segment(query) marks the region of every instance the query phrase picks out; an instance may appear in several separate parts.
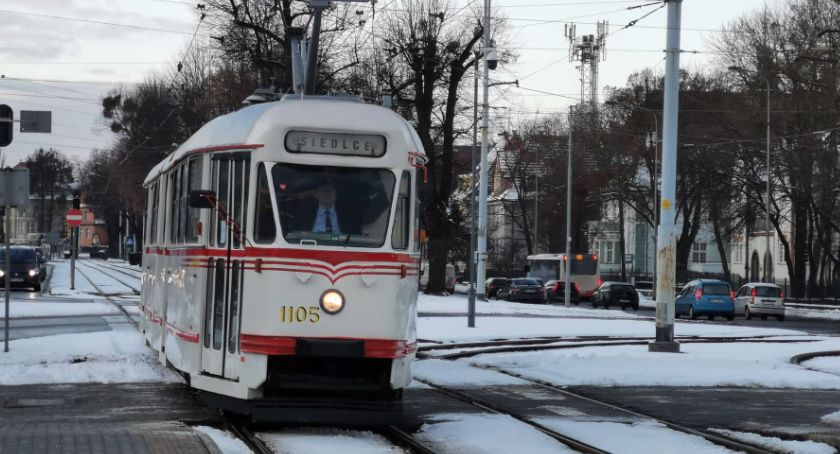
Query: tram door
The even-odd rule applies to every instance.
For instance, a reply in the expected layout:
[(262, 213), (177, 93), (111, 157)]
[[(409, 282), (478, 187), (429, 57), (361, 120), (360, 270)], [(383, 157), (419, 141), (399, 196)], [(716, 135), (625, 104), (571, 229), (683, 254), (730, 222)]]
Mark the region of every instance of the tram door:
[(231, 379), (238, 378), (235, 365), (238, 358), (241, 304), (243, 296), (244, 257), (246, 225), (250, 163), (250, 159), (247, 153), (216, 154), (211, 160), (211, 189), (215, 192), (220, 205), (219, 210), (213, 210), (208, 231), (208, 268), (205, 297), (204, 324), (202, 343), (202, 368), (204, 373)]

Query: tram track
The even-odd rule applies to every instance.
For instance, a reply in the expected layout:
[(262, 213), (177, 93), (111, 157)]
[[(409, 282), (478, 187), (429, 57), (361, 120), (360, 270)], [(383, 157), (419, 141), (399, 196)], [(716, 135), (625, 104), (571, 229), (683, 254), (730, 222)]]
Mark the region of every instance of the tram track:
[[(535, 351), (541, 350), (626, 345), (645, 345), (651, 340), (634, 337), (619, 338), (597, 337), (599, 339), (610, 339), (616, 342), (593, 342), (593, 336), (584, 338), (566, 338), (559, 341), (567, 343), (559, 345), (550, 345), (551, 342), (558, 342), (558, 338), (542, 338), (530, 340), (526, 339), (434, 345), (421, 347), (418, 352), (419, 358), (454, 360), (484, 354)], [(480, 368), (510, 376), (555, 394), (562, 399), (575, 399), (606, 408), (635, 418), (655, 421), (673, 430), (690, 435), (701, 437), (714, 444), (738, 451), (754, 454), (765, 454), (774, 452), (757, 446), (714, 433), (694, 429), (669, 420), (664, 419), (615, 404), (541, 380), (531, 378), (499, 367), (471, 365)], [(607, 452), (547, 428), (523, 414), (503, 408), (469, 391), (414, 378), (449, 397), (474, 406), (483, 410), (512, 417), (581, 452)], [(733, 338), (695, 337), (680, 339), (681, 343), (712, 343), (733, 342), (754, 343), (758, 342), (773, 343), (814, 342), (803, 339), (773, 339), (762, 336)], [(429, 351), (489, 346), (489, 348), (439, 355), (428, 355)], [(828, 355), (837, 354), (839, 352), (821, 352)], [(801, 362), (810, 358), (801, 358)]]
[[(418, 358), (425, 359), (435, 359), (454, 360), (468, 358), (485, 354), (512, 353), (569, 349), (591, 347), (606, 347), (640, 345), (646, 345), (650, 342), (650, 338), (631, 337), (604, 337), (599, 339), (587, 338), (561, 338), (553, 339), (518, 340), (507, 343), (503, 341), (497, 341), (481, 343), (450, 344), (442, 346), (427, 346), (418, 348)], [(802, 343), (817, 342), (817, 340), (803, 339), (777, 339), (758, 337), (760, 338), (706, 337), (693, 337), (689, 338), (677, 338), (683, 344), (743, 343)], [(469, 349), (452, 353), (438, 354), (431, 353), (440, 350), (462, 349)]]
[(106, 267), (101, 267), (97, 265), (92, 265), (88, 263), (84, 263), (80, 261), (77, 261), (77, 269), (81, 265), (97, 271), (107, 276), (122, 285), (131, 290), (134, 295), (140, 295), (141, 293), (140, 288), (126, 282), (123, 279), (116, 277), (111, 273), (105, 271)]
[(77, 270), (81, 276), (85, 278), (97, 291), (101, 295), (111, 304), (117, 308), (120, 312), (132, 325), (135, 329), (139, 330), (139, 324), (125, 308), (124, 306), (120, 304), (115, 300), (113, 296), (105, 292), (83, 271), (82, 271), (81, 267), (77, 267)]

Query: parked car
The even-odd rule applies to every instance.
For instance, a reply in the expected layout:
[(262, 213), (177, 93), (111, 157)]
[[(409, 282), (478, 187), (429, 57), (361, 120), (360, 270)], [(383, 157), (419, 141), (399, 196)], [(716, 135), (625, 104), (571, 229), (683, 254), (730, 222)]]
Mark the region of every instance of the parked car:
[[(448, 293), (452, 294), (454, 293), (457, 280), (455, 264), (446, 264), (445, 273), (445, 288)], [(420, 264), (422, 269), (419, 281), (420, 290), (424, 290), (428, 282), (429, 276), (429, 266), (428, 262), (424, 261)]]
[(534, 278), (513, 278), (506, 285), (497, 292), (497, 299), (504, 299), (510, 301), (535, 301), (542, 302), (542, 282)]
[(618, 282), (605, 282), (594, 291), (592, 303), (594, 308), (602, 304), (606, 308), (615, 304), (620, 305), (622, 310), (631, 307), (637, 311), (639, 307), (639, 295), (635, 288), (630, 284)]
[(731, 321), (735, 318), (734, 299), (734, 294), (728, 282), (720, 280), (701, 279), (687, 283), (676, 299), (676, 317), (686, 315), (693, 320), (699, 316), (706, 315), (711, 321), (716, 316), (722, 316)]
[(654, 294), (655, 290), (653, 281), (636, 281), (634, 284), (635, 290), (641, 295), (649, 299), (654, 299)]
[(496, 297), (499, 289), (504, 286), (509, 282), (508, 278), (497, 277), (493, 277), (486, 280), (485, 285), (486, 298)]
[(748, 283), (741, 287), (734, 297), (736, 315), (743, 315), (747, 320), (751, 319), (754, 315), (758, 315), (762, 320), (766, 320), (768, 316), (774, 316), (780, 321), (785, 320), (784, 294), (783, 290), (777, 285), (766, 283)]
[[(557, 301), (563, 302), (565, 299), (565, 282), (557, 280), (548, 280), (543, 287), (543, 300), (547, 303), (551, 303)], [(580, 293), (577, 284), (573, 283), (570, 289), (570, 302), (576, 305), (578, 305), (580, 301)]]
[[(34, 248), (26, 246), (10, 247), (10, 252), (11, 260), (9, 264), (9, 274), (10, 287), (31, 287), (35, 291), (41, 291), (41, 283), (44, 279), (46, 275), (45, 263), (40, 260)], [(0, 251), (0, 282), (0, 286), (4, 286), (5, 279), (6, 257), (5, 251)]]

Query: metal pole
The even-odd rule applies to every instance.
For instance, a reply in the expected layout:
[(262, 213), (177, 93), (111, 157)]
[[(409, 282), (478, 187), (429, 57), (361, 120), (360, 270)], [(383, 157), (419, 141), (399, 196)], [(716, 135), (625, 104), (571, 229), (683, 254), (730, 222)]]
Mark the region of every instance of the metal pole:
[(5, 286), (4, 296), (5, 308), (4, 331), (4, 352), (9, 352), (10, 310), (10, 276), (11, 270), (10, 265), (11, 261), (10, 244), (10, 207), (8, 203), (8, 199), (11, 194), (11, 184), (12, 168), (4, 169), (5, 179), (5, 210), (4, 214), (5, 220), (5, 228), (4, 232), (5, 248), (4, 280)]
[(564, 303), (565, 307), (571, 307), (571, 287), (572, 283), (571, 274), (571, 261), (573, 256), (571, 251), (572, 237), (571, 229), (572, 181), (573, 132), (574, 126), (574, 106), (570, 106), (568, 119), (569, 123), (568, 140), (568, 157), (567, 180), (566, 222), (566, 251), (564, 291)]
[[(651, 111), (655, 122), (654, 153), (654, 167), (653, 175), (654, 179), (653, 184), (653, 195), (654, 229), (653, 227), (654, 244), (657, 244), (658, 237), (659, 213), (657, 199), (657, 189), (659, 178), (658, 161), (659, 147), (659, 132), (658, 119), (655, 112)], [(655, 293), (657, 278), (656, 280), (657, 264), (655, 255), (653, 258), (653, 288)], [(656, 298), (654, 292), (654, 301)]]
[(304, 94), (309, 95), (314, 94), (317, 79), (316, 75), (317, 69), (317, 64), (321, 26), (322, 14), (324, 7), (318, 6), (313, 6), (313, 13), (314, 17), (312, 34), (308, 48), (308, 55), (306, 65), (306, 70), (304, 80)]
[(477, 218), (476, 207), (476, 180), (477, 154), (478, 100), (478, 54), (476, 54), (476, 61), (474, 71), (474, 90), (473, 121), (472, 127), (473, 131), (473, 140), (471, 158), (471, 172), (470, 183), (471, 187), (470, 196), (470, 213), (471, 217), (470, 230), (470, 246), (469, 250), (470, 270), (470, 284), (468, 296), (468, 327), (472, 328), (475, 327), (476, 278), (477, 274), (476, 265), (477, 265), (476, 250), (476, 224)]
[(770, 184), (771, 173), (770, 162), (770, 132), (771, 110), (771, 95), (769, 78), (765, 80), (767, 87), (767, 115), (766, 138), (766, 166), (767, 170), (766, 193), (766, 215), (767, 219), (766, 234), (766, 253), (769, 261), (765, 263), (765, 275), (768, 282), (773, 282), (770, 273), (772, 268), (773, 258), (771, 247), (771, 231), (770, 208), (771, 199)]
[(477, 295), (483, 301), (486, 297), (485, 281), (486, 277), (487, 233), (488, 215), (487, 211), (488, 187), (488, 153), (489, 143), (488, 139), (489, 119), (489, 73), (488, 50), (490, 46), (491, 27), (490, 20), (490, 12), (491, 0), (484, 0), (483, 46), (482, 51), (484, 63), (483, 68), (483, 103), (482, 110), (480, 184), (479, 199), (478, 254)]
[(674, 341), (674, 286), (676, 270), (676, 231), (674, 215), (676, 192), (676, 171), (678, 127), (679, 67), (681, 10), (682, 0), (666, 0), (668, 7), (666, 55), (666, 67), (663, 117), (664, 122), (662, 172), (662, 183), (660, 209), (660, 223), (658, 228), (657, 249), (657, 288), (656, 315), (656, 339), (649, 346), (650, 351), (679, 352), (679, 344)]
[(71, 274), (70, 279), (71, 285), (70, 289), (75, 291), (75, 263), (76, 255), (75, 251), (76, 243), (75, 238), (77, 234), (77, 227), (71, 227), (71, 236), (70, 240), (71, 244), (70, 247), (70, 255), (71, 263), (70, 261)]
[[(535, 201), (534, 204), (534, 253), (539, 253), (540, 251), (538, 244), (538, 219), (539, 221), (538, 212), (539, 190), (539, 176), (536, 172), (534, 175), (535, 180), (534, 185), (535, 185), (534, 194)], [(535, 151), (536, 155), (537, 173), (540, 167), (539, 156), (539, 146), (537, 146)]]

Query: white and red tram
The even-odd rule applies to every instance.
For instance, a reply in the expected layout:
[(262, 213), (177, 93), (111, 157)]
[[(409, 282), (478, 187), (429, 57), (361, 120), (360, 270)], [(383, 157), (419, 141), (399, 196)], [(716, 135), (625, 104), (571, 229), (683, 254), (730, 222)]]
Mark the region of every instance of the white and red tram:
[(337, 408), (392, 409), (401, 406), (401, 390), (409, 384), (416, 347), (416, 308), (420, 251), (418, 181), (424, 177), (425, 154), (417, 134), (406, 121), (388, 109), (342, 98), (289, 95), (282, 100), (248, 107), (209, 122), (149, 173), (144, 184), (147, 194), (141, 324), (147, 343), (159, 353), (159, 359), (187, 375), (191, 384), (220, 405), (265, 419), (289, 419), (276, 408), (316, 407), (323, 414)]

